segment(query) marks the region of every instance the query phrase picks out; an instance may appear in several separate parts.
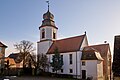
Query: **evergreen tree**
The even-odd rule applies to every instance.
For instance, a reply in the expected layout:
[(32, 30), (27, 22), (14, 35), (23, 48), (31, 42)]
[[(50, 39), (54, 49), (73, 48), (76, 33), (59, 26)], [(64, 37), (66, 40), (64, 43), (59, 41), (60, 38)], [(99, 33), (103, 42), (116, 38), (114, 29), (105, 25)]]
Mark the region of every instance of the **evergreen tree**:
[(63, 61), (58, 51), (58, 49), (57, 47), (54, 51), (54, 54), (52, 60), (51, 65), (53, 68), (53, 69), (56, 73), (57, 75), (57, 71), (61, 69), (63, 65)]

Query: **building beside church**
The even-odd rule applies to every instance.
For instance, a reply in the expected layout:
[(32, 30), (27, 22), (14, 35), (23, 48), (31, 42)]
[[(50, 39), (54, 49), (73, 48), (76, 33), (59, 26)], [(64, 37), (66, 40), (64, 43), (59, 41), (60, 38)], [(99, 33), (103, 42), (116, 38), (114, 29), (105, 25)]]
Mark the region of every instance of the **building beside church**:
[(5, 53), (5, 49), (8, 47), (1, 42), (0, 43), (0, 73), (2, 73), (4, 68), (4, 63)]
[[(58, 27), (55, 25), (54, 16), (49, 10), (49, 7), (48, 10), (44, 15), (43, 13), (43, 19), (42, 24), (39, 28), (40, 32), (40, 39), (37, 43), (37, 53), (40, 54), (46, 54), (48, 58), (49, 62), (52, 62), (52, 58), (54, 54), (53, 53), (56, 47), (58, 50), (63, 60), (64, 65), (63, 65), (61, 70), (58, 71), (58, 74), (62, 74), (69, 75), (73, 76), (75, 78), (79, 78), (86, 79), (89, 77), (93, 78), (93, 80), (110, 80), (111, 66), (111, 54), (109, 44), (104, 43), (106, 44), (90, 45), (88, 43), (87, 35), (86, 33), (82, 35), (71, 37), (63, 39), (57, 40), (57, 33)], [(49, 72), (54, 73), (54, 71), (51, 66), (50, 68), (49, 66)]]
[(118, 35), (114, 37), (114, 49), (113, 62), (112, 71), (113, 69), (113, 76), (116, 77), (120, 77), (120, 63), (119, 65), (120, 59), (120, 35)]

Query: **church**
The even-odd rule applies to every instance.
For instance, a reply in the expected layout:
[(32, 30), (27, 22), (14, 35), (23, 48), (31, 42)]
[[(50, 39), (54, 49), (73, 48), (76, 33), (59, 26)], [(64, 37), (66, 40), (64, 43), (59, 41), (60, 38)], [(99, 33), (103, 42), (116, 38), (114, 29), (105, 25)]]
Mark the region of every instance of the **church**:
[[(58, 40), (57, 37), (57, 33), (58, 27), (55, 25), (54, 16), (50, 11), (48, 6), (48, 10), (47, 12), (43, 14), (43, 20), (41, 26), (39, 27), (40, 33), (40, 39), (37, 43), (37, 54), (46, 54), (48, 58), (48, 61), (51, 62), (53, 57), (55, 48), (57, 47), (60, 54), (63, 60), (64, 65), (63, 65), (61, 70), (58, 71), (58, 74), (63, 74), (72, 76), (74, 78), (82, 79), (86, 79), (89, 77), (93, 79), (91, 80), (111, 80), (111, 54), (109, 44), (107, 43), (95, 45), (89, 45), (87, 36), (86, 31), (84, 34), (77, 36), (75, 36)], [(51, 66), (50, 68), (49, 66), (48, 72), (55, 73)]]

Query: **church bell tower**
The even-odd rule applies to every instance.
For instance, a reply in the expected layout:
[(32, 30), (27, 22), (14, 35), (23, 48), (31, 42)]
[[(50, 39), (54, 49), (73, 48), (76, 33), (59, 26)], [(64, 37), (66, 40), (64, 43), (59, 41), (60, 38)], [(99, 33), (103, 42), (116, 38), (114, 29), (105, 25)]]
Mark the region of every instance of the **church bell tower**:
[(54, 16), (49, 10), (49, 1), (47, 1), (48, 5), (48, 11), (47, 12), (43, 14), (43, 20), (41, 26), (39, 27), (40, 33), (40, 41), (38, 43), (38, 54), (43, 53), (47, 53), (47, 51), (51, 45), (53, 41), (55, 41), (57, 38), (57, 31), (58, 29), (55, 24), (54, 20)]
[(55, 25), (54, 19), (54, 15), (49, 11), (49, 1), (48, 4), (48, 11), (44, 14), (43, 15), (43, 19), (42, 24), (39, 28), (40, 32), (40, 41), (50, 41), (58, 39), (57, 38), (57, 29), (58, 29)]

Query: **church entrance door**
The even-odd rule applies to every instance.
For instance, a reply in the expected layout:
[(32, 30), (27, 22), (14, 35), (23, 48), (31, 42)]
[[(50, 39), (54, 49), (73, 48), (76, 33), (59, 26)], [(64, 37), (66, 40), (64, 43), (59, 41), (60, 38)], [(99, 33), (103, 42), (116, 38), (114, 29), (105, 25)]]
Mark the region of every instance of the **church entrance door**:
[(86, 79), (86, 70), (82, 70), (82, 79)]

